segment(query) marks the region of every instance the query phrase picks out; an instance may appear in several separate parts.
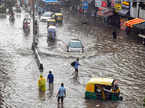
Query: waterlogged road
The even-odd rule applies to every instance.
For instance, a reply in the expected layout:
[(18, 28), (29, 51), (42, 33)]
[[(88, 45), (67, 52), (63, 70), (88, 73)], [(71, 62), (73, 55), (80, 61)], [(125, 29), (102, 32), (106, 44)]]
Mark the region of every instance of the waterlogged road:
[[(46, 43), (47, 37), (46, 24), (40, 23), (40, 29), (39, 46), (40, 55), (44, 64), (44, 75), (46, 78), (50, 69), (53, 70), (54, 75), (55, 79), (54, 86), (54, 90), (52, 95), (47, 88), (45, 95), (39, 94), (37, 85), (37, 81), (39, 77), (39, 72), (36, 64), (34, 58), (32, 50), (31, 52), (32, 35), (26, 36), (23, 34), (22, 25), (23, 15), (16, 17), (16, 21), (14, 25), (9, 24), (8, 19), (0, 19), (0, 27), (1, 31), (0, 35), (0, 54), (1, 52), (0, 61), (0, 75), (1, 73), (0, 81), (0, 107), (5, 108), (46, 108), (50, 107), (53, 108), (57, 108), (57, 101), (56, 94), (61, 82), (63, 82), (67, 90), (67, 97), (65, 98), (63, 108), (96, 108), (96, 104), (100, 105), (99, 108), (142, 108), (142, 105), (145, 92), (144, 93), (145, 85), (145, 67), (144, 69), (145, 60), (144, 56), (145, 54), (145, 50), (144, 46), (138, 43), (134, 40), (129, 38), (123, 33), (121, 32), (116, 42), (112, 41), (111, 28), (105, 27), (99, 23), (94, 27), (92, 23), (88, 25), (84, 24), (81, 24), (79, 18), (75, 15), (71, 16), (69, 12), (65, 11), (64, 14), (64, 23), (61, 27), (57, 25), (57, 39), (55, 43)], [(91, 77), (109, 77), (113, 78), (118, 79), (120, 84), (121, 94), (125, 100), (119, 102), (103, 101), (84, 100), (85, 85)], [(73, 38), (81, 39), (85, 47), (85, 53), (71, 53), (66, 52), (66, 45), (68, 41)], [(79, 78), (77, 81), (73, 79), (74, 71), (70, 64), (76, 57), (80, 58)]]

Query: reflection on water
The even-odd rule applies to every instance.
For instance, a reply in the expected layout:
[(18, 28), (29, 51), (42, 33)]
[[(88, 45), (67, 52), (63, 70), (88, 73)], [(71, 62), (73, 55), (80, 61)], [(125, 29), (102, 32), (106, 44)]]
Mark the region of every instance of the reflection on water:
[(44, 92), (39, 91), (39, 97), (41, 101), (45, 101), (46, 95), (46, 93)]
[(63, 102), (62, 104), (58, 104), (57, 107), (58, 108), (65, 108), (63, 106)]

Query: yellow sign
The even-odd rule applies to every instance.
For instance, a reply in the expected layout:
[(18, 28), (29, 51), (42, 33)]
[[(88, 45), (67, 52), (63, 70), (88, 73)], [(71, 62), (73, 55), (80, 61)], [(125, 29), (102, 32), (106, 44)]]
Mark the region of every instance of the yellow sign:
[(125, 2), (122, 2), (123, 5), (129, 6), (129, 2), (123, 1)]
[(121, 4), (117, 3), (114, 5), (114, 7), (116, 12), (117, 12), (122, 9), (122, 8)]

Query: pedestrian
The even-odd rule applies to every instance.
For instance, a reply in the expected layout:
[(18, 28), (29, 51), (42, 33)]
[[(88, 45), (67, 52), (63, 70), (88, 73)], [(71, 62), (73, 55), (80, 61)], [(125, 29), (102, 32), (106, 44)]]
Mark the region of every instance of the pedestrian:
[(113, 39), (116, 40), (117, 38), (117, 32), (114, 30), (112, 33)]
[(75, 71), (75, 73), (76, 77), (75, 75), (76, 79), (78, 76), (78, 68), (80, 64), (79, 63), (79, 58), (77, 58), (76, 61), (75, 61), (70, 64), (74, 67)]
[(61, 83), (61, 86), (58, 91), (57, 96), (58, 97), (57, 100), (59, 105), (61, 99), (61, 104), (63, 104), (64, 97), (66, 97), (66, 88), (65, 90), (64, 85), (65, 84)]
[(40, 76), (40, 80), (39, 78), (38, 83), (39, 91), (41, 92), (45, 92), (46, 88), (46, 81), (42, 74)]
[(47, 80), (49, 84), (49, 91), (51, 89), (52, 91), (53, 88), (54, 76), (52, 73), (52, 71), (50, 70), (48, 75)]

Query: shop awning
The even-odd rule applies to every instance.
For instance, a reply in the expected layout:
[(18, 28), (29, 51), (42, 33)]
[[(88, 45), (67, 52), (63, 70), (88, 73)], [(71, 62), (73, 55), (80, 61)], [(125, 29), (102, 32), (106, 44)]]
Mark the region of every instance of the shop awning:
[(144, 19), (136, 18), (125, 22), (125, 25), (129, 27), (133, 27), (133, 25), (138, 24), (145, 22), (145, 20)]
[(58, 0), (41, 0), (44, 2), (49, 3), (58, 2)]
[(113, 14), (113, 10), (108, 8), (104, 8), (99, 10), (98, 10), (97, 14), (100, 16), (105, 16), (103, 17), (108, 16), (112, 16)]

